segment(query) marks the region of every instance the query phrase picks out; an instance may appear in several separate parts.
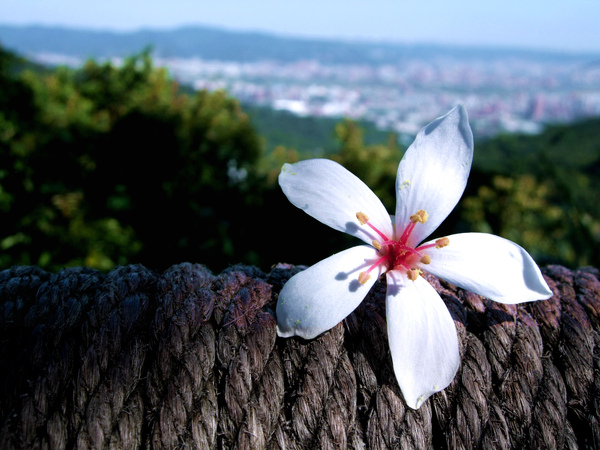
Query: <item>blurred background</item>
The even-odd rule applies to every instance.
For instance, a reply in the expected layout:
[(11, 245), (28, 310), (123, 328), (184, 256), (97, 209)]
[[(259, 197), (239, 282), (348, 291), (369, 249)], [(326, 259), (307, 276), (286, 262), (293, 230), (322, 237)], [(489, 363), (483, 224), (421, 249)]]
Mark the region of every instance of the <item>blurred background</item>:
[(393, 214), (395, 176), (399, 160), (419, 129), (460, 102), (466, 106), (475, 136), (475, 158), (469, 184), (460, 204), (435, 236), (467, 231), (491, 232), (524, 246), (540, 264), (600, 265), (600, 34), (597, 30), (600, 3), (594, 0), (481, 2), (468, 0), (442, 1), (345, 0), (286, 2), (280, 0), (162, 1), (101, 2), (4, 0), (0, 5), (0, 270), (19, 264), (34, 264), (49, 270), (81, 264), (108, 271), (117, 264), (141, 263), (157, 271), (183, 261), (203, 263), (215, 272), (235, 263), (255, 264), (264, 270), (279, 262), (311, 264), (354, 243), (351, 238), (328, 228), (289, 204), (276, 182), (282, 163), (317, 157), (335, 159), (367, 183)]

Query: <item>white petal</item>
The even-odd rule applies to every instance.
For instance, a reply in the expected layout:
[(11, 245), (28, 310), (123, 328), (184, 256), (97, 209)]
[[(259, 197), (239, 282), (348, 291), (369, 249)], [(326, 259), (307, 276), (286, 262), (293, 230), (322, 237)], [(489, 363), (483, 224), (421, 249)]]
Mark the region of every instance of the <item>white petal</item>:
[(432, 274), (460, 287), (501, 303), (512, 304), (550, 298), (552, 294), (537, 265), (528, 253), (520, 246), (510, 241), (494, 235), (482, 233), (466, 233), (448, 236), (449, 245), (440, 249), (432, 249), (427, 252), (431, 257), (431, 264), (422, 267)]
[(452, 381), (459, 367), (460, 359), (457, 334), (453, 319), (441, 298), (429, 283), (420, 276), (414, 282), (395, 271), (389, 271), (387, 275), (387, 316), (388, 336), (395, 374), (407, 404), (416, 410), (429, 396), (446, 388)]
[(336, 162), (324, 159), (313, 159), (291, 164), (285, 164), (279, 176), (279, 183), (284, 193), (293, 205), (301, 209), (311, 216), (335, 229), (353, 235), (370, 244), (374, 239), (382, 240), (368, 225), (360, 225), (355, 213), (362, 212), (368, 216), (372, 224), (389, 238), (393, 238), (393, 229), (389, 214), (377, 196), (372, 192), (370, 188), (354, 175)]
[(336, 254), (295, 275), (288, 281), (280, 292), (276, 309), (278, 335), (282, 337), (297, 335), (307, 339), (311, 339), (328, 330), (348, 316), (362, 301), (381, 273), (381, 266), (374, 269), (369, 280), (363, 285), (358, 282), (358, 275), (373, 265), (379, 257), (378, 252), (370, 246), (357, 246)]
[(408, 224), (410, 216), (422, 208), (430, 215), (426, 224), (417, 224), (408, 244), (415, 246), (435, 230), (453, 209), (464, 192), (473, 157), (473, 138), (465, 109), (460, 104), (444, 116), (435, 120), (421, 130), (401, 161), (398, 170), (396, 182), (397, 199), (396, 208), (396, 230), (400, 233)]

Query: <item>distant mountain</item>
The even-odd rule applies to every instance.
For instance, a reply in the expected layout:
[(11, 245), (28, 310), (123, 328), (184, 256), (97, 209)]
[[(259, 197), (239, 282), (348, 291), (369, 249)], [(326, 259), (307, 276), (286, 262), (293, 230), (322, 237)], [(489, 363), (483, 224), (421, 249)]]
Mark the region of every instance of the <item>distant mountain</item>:
[(199, 57), (205, 59), (247, 62), (263, 60), (285, 61), (312, 60), (333, 64), (371, 64), (394, 63), (407, 59), (442, 56), (459, 58), (490, 59), (516, 57), (538, 60), (596, 58), (600, 55), (544, 52), (504, 48), (463, 47), (436, 45), (423, 45), (325, 40), (285, 37), (255, 32), (237, 32), (202, 26), (186, 27), (169, 30), (146, 29), (133, 32), (94, 31), (89, 30), (38, 26), (18, 26), (0, 25), (0, 45), (23, 54), (50, 53), (79, 57), (100, 57), (129, 56), (150, 46), (157, 57)]

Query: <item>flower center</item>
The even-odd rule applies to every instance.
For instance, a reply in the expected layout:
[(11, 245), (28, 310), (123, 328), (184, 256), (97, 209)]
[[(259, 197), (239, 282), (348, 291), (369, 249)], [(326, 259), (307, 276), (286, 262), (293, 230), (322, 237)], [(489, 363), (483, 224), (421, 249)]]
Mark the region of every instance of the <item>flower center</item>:
[(382, 240), (372, 240), (373, 246), (378, 250), (380, 257), (368, 270), (360, 273), (358, 279), (361, 284), (365, 284), (370, 277), (370, 273), (376, 268), (384, 265), (385, 271), (394, 270), (404, 273), (410, 280), (415, 281), (421, 272), (421, 266), (431, 263), (431, 257), (429, 250), (434, 248), (439, 249), (449, 245), (449, 240), (447, 237), (441, 238), (430, 244), (413, 247), (408, 244), (409, 239), (417, 224), (424, 224), (428, 218), (428, 214), (423, 210), (419, 210), (410, 217), (410, 222), (398, 237), (399, 233), (396, 231), (393, 239), (387, 236), (370, 223), (367, 215), (361, 212), (356, 213), (356, 217), (362, 225), (367, 225), (377, 233)]

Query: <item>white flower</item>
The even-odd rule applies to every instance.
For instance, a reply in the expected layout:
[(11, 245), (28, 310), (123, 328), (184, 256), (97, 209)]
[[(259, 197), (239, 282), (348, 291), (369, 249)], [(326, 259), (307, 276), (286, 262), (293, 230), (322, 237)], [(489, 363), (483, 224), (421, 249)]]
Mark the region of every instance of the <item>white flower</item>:
[(526, 251), (515, 243), (493, 235), (476, 233), (457, 234), (418, 245), (433, 232), (455, 207), (465, 188), (473, 157), (473, 139), (465, 108), (458, 106), (422, 129), (399, 164), (396, 183), (397, 199), (395, 217), (389, 215), (381, 202), (362, 181), (338, 164), (330, 160), (316, 159), (283, 166), (279, 179), (282, 190), (293, 204), (323, 223), (361, 239), (367, 243), (338, 253), (293, 276), (281, 290), (276, 310), (279, 336), (288, 337), (296, 335), (309, 340), (335, 326), (358, 306), (380, 275), (387, 273), (386, 311), (389, 343), (396, 377), (407, 404), (416, 409), (430, 396), (448, 386), (457, 372), (460, 362), (457, 334), (453, 319), (439, 295), (419, 273), (426, 271), (451, 283), (496, 301), (509, 304), (545, 299), (552, 295), (537, 265)]

